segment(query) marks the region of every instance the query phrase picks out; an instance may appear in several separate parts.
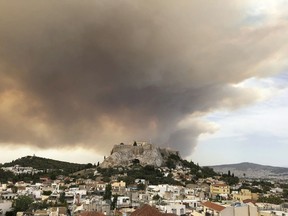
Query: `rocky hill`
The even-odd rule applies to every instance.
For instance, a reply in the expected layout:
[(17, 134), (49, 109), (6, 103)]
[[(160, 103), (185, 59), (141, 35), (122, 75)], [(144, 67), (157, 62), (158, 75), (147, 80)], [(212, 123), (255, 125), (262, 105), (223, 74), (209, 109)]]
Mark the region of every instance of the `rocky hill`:
[(138, 163), (143, 166), (147, 165), (151, 165), (157, 167), (159, 167), (165, 163), (170, 154), (174, 154), (178, 155), (179, 153), (178, 151), (174, 151), (164, 148), (159, 148), (152, 144), (145, 142), (135, 142), (132, 144), (123, 144), (123, 143), (114, 146), (111, 152), (111, 155), (104, 159), (104, 160), (100, 165), (101, 168), (115, 167), (120, 166), (128, 166), (134, 163)]
[(256, 178), (267, 178), (271, 179), (275, 178), (284, 179), (288, 179), (288, 168), (263, 165), (252, 163), (245, 162), (243, 163), (222, 165), (210, 166), (212, 168), (217, 172), (222, 173), (226, 173), (230, 170), (231, 173), (234, 173), (234, 175), (239, 177)]

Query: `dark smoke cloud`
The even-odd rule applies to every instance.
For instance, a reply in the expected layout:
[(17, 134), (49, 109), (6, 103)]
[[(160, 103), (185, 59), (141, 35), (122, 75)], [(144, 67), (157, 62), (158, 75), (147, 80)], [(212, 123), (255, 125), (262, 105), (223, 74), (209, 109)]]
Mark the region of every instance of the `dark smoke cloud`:
[[(151, 140), (155, 143), (180, 150), (184, 156), (191, 153), (200, 134), (213, 131), (213, 127), (208, 124), (200, 123), (197, 117), (222, 108), (229, 109), (237, 108), (259, 99), (259, 92), (254, 89), (239, 88), (233, 85), (251, 77), (260, 77), (274, 72), (274, 62), (263, 63), (272, 56), (278, 54), (284, 37), (281, 30), (287, 23), (247, 29), (239, 24), (243, 19), (244, 1), (236, 5), (222, 4), (209, 1), (194, 2), (190, 1), (158, 1), (151, 3), (147, 1), (73, 1), (47, 1), (0, 2), (0, 9), (0, 143), (7, 144), (29, 145), (42, 148), (55, 148), (79, 145), (101, 152), (107, 152), (113, 144), (124, 141), (139, 140)], [(188, 117), (192, 119), (190, 123), (182, 124)], [(269, 64), (269, 71), (264, 69)], [(272, 40), (277, 42), (269, 44)]]

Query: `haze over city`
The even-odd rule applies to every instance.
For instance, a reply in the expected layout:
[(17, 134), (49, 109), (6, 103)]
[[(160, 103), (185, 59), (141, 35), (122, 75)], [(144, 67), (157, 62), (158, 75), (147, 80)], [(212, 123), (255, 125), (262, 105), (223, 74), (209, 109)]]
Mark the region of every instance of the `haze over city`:
[(135, 140), (146, 140), (163, 147), (179, 150), (182, 157), (204, 165), (235, 163), (247, 161), (257, 163), (288, 167), (287, 149), (288, 93), (288, 6), (285, 1), (206, 1), (174, 1), (170, 0), (154, 1), (111, 0), (101, 1), (0, 1), (0, 144), (1, 152), (0, 163), (8, 162), (22, 156), (33, 155), (62, 160), (82, 163), (102, 161), (104, 155), (108, 155), (114, 144), (133, 142)]

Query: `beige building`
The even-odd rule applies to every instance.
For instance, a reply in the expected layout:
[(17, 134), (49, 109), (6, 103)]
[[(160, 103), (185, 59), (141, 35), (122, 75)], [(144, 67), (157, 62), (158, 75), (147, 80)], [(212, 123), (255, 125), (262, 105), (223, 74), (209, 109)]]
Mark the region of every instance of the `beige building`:
[(210, 192), (212, 195), (225, 194), (230, 194), (230, 186), (225, 184), (211, 184), (210, 187)]
[(233, 206), (229, 206), (227, 207), (222, 211), (221, 211), (219, 216), (258, 216), (258, 211), (257, 207), (253, 204), (251, 203), (246, 204)]
[(241, 189), (241, 191), (237, 193), (233, 193), (233, 200), (236, 200), (242, 202), (245, 200), (252, 200), (256, 201), (259, 197), (258, 194), (254, 193), (251, 193), (251, 191), (247, 189)]
[(121, 195), (124, 194), (126, 187), (126, 182), (122, 181), (118, 182), (113, 182), (111, 185), (112, 189), (112, 193), (115, 194)]

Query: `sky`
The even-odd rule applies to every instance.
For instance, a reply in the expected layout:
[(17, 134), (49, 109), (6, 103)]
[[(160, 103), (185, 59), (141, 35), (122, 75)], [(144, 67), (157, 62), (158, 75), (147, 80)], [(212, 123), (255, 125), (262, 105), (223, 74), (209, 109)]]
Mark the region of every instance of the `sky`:
[(288, 159), (284, 153), (288, 151), (286, 130), (288, 85), (288, 7), (284, 0), (274, 1), (238, 0), (231, 2), (224, 1), (158, 0), (152, 2), (131, 0), (83, 1), (70, 0), (64, 1), (43, 1), (29, 0), (24, 2), (0, 1), (0, 147), (1, 151), (0, 164), (27, 155), (33, 155), (67, 161), (83, 163), (96, 163), (108, 155), (115, 144), (137, 141), (149, 141), (161, 147), (166, 147), (178, 150), (183, 158), (205, 165), (249, 162), (288, 167)]

